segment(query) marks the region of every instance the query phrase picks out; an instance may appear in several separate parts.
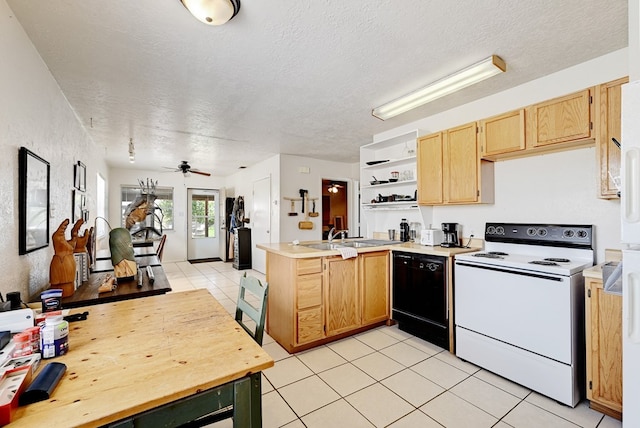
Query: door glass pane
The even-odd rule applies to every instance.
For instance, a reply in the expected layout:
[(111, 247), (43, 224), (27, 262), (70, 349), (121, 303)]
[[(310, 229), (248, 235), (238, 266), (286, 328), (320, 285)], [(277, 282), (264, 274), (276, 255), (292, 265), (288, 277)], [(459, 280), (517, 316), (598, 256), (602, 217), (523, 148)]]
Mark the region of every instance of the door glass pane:
[(192, 217), (191, 221), (192, 227), (191, 234), (193, 239), (206, 238), (212, 238), (216, 236), (215, 217), (216, 217), (215, 208), (215, 199), (213, 195), (192, 195)]

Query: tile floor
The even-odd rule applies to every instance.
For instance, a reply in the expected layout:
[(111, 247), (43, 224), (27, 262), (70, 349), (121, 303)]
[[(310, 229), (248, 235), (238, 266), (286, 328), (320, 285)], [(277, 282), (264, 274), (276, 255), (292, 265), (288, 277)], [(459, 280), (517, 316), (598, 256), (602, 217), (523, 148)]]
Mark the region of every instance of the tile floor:
[[(358, 427), (430, 427), (465, 428), (476, 427), (517, 428), (582, 427), (587, 428), (620, 428), (621, 422), (590, 409), (585, 401), (572, 409), (457, 358), (441, 348), (393, 327), (384, 326), (336, 342), (291, 355), (265, 333), (263, 347), (276, 361), (275, 366), (263, 372), (263, 426), (295, 428)], [(234, 312), (239, 279), (245, 272), (264, 281), (264, 275), (252, 270), (238, 271), (233, 269), (231, 263), (218, 262), (195, 264), (180, 262), (162, 264), (175, 292), (206, 287), (230, 313)], [(211, 425), (216, 428), (232, 427), (231, 420)]]

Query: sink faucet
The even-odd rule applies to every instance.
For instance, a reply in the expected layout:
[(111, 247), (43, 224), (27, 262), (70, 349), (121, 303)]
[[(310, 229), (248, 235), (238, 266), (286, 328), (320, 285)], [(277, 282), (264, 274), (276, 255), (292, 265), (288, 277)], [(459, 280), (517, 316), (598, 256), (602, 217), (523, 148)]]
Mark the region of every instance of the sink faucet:
[(341, 236), (341, 240), (344, 241), (345, 237), (346, 230), (341, 230), (334, 233), (335, 229), (335, 227), (333, 227), (329, 230), (328, 235), (328, 240), (330, 243), (333, 242), (333, 239), (340, 234)]

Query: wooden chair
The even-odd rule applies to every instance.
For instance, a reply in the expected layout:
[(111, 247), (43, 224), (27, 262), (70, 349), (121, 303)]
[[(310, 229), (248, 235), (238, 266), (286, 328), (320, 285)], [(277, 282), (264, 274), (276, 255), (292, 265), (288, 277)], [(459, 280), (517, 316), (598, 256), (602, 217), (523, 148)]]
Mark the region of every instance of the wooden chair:
[[(268, 283), (262, 284), (256, 277), (248, 276), (246, 273), (241, 277), (236, 310), (235, 319), (246, 332), (262, 347), (266, 314), (268, 290)], [(228, 407), (216, 412), (204, 416), (181, 426), (181, 428), (189, 428), (204, 427), (219, 421), (233, 417), (233, 407)], [(247, 291), (258, 300), (255, 306), (247, 301)], [(245, 323), (250, 320), (255, 323), (255, 328)], [(244, 320), (245, 315), (250, 319)]]
[(162, 260), (163, 252), (167, 236), (166, 234), (163, 234), (161, 238), (156, 252), (158, 257), (161, 262)]

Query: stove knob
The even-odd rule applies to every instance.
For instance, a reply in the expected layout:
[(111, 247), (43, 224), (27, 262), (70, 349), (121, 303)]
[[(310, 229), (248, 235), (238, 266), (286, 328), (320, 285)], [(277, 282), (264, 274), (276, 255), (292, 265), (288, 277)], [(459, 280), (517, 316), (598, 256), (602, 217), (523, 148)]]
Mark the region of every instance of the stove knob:
[(588, 236), (588, 232), (585, 230), (581, 229), (577, 231), (577, 236), (580, 238), (586, 238)]
[(496, 229), (496, 233), (500, 235), (504, 235), (505, 231), (504, 233), (504, 228), (502, 226), (498, 226)]
[(491, 235), (496, 233), (496, 230), (494, 226), (489, 226), (486, 231), (487, 234)]
[(572, 238), (575, 234), (575, 232), (571, 229), (567, 229), (563, 231), (563, 236), (566, 238)]
[(531, 227), (527, 229), (527, 235), (530, 236), (535, 236), (536, 234), (536, 229)]
[(538, 236), (543, 237), (545, 237), (547, 234), (548, 233), (546, 229), (542, 228), (539, 228), (537, 231)]

